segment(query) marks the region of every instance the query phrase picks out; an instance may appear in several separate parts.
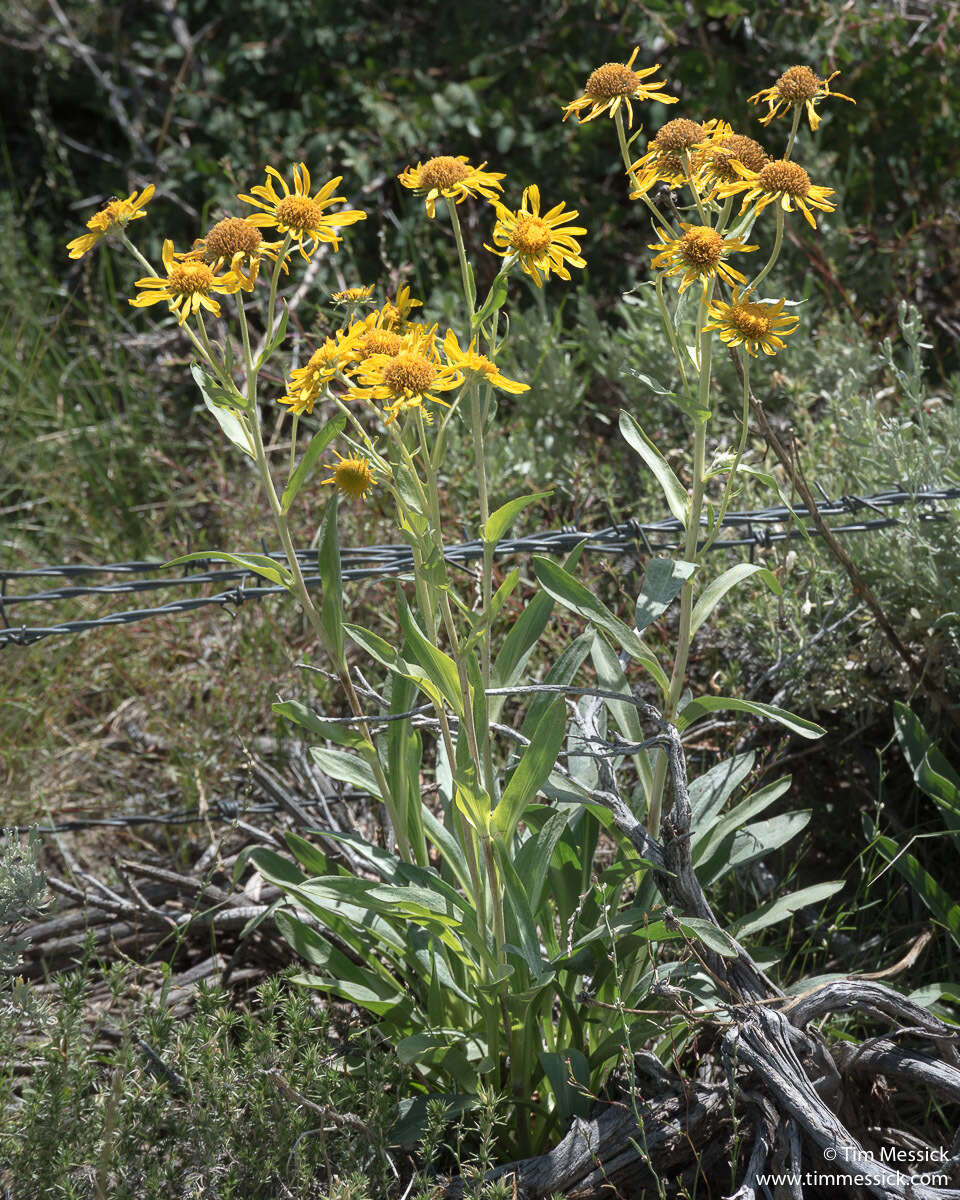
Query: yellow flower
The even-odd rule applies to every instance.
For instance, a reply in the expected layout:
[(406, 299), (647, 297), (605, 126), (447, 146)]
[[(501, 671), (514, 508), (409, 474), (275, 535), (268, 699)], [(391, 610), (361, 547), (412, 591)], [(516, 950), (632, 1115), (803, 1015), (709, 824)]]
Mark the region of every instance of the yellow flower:
[(765, 150), (752, 138), (731, 132), (727, 132), (720, 137), (702, 144), (693, 155), (692, 166), (700, 182), (707, 187), (738, 181), (740, 177), (737, 173), (734, 163), (738, 162), (750, 170), (759, 171), (770, 159)]
[[(342, 176), (330, 180), (314, 195), (310, 196), (311, 180), (306, 164), (293, 165), (294, 192), (291, 192), (285, 181), (273, 167), (267, 166), (265, 170), (268, 177), (265, 185), (258, 185), (251, 188), (253, 195), (239, 194), (238, 199), (265, 210), (248, 218), (250, 223), (259, 227), (274, 227), (283, 235), (289, 234), (298, 245), (302, 256), (308, 260), (321, 242), (331, 244), (336, 251), (339, 247), (338, 228), (351, 225), (366, 218), (366, 214), (361, 210), (343, 210), (334, 214), (324, 211), (333, 204), (345, 203), (346, 197), (333, 195), (342, 180)], [(273, 183), (274, 178), (279, 181), (283, 195), (278, 194)], [(305, 243), (311, 243), (309, 255), (305, 249)]]
[(401, 412), (411, 409), (423, 409), (426, 420), (431, 418), (423, 406), (426, 401), (449, 406), (437, 393), (455, 389), (463, 383), (463, 375), (455, 366), (442, 363), (434, 343), (424, 341), (418, 344), (407, 344), (395, 355), (373, 354), (359, 363), (356, 369), (356, 385), (349, 394), (348, 399), (383, 400), (386, 423), (394, 421)]
[(150, 184), (138, 195), (135, 189), (126, 199), (114, 199), (87, 221), (87, 227), (91, 232), (80, 236), (70, 241), (67, 247), (70, 259), (79, 259), (95, 246), (100, 239), (125, 226), (131, 221), (146, 216), (146, 206), (153, 197), (155, 189), (154, 184)]
[(774, 85), (757, 93), (748, 100), (752, 103), (768, 103), (768, 113), (760, 119), (762, 124), (769, 124), (781, 111), (805, 104), (811, 130), (816, 131), (821, 120), (814, 107), (826, 98), (840, 98), (852, 103), (857, 103), (847, 95), (830, 90), (830, 81), (841, 72), (837, 71), (822, 80), (809, 66), (797, 65), (791, 67), (780, 76)]
[(333, 473), (321, 483), (334, 485), (340, 494), (352, 499), (365, 500), (367, 493), (376, 481), (374, 472), (368, 459), (361, 455), (346, 458), (335, 451), (339, 460), (338, 464), (325, 467)]
[(579, 215), (577, 211), (564, 211), (563, 202), (540, 216), (540, 189), (534, 184), (524, 190), (520, 207), (516, 212), (496, 203), (497, 222), (491, 235), (497, 247), (485, 246), (491, 252), (505, 258), (516, 256), (523, 271), (533, 279), (537, 287), (542, 287), (540, 271), (547, 280), (552, 270), (563, 280), (571, 279), (565, 263), (581, 268), (586, 265), (580, 254), (581, 247), (575, 237), (587, 233), (586, 228), (563, 224)]
[(240, 289), (240, 281), (231, 273), (219, 277), (208, 264), (197, 260), (177, 261), (172, 241), (168, 239), (163, 242), (162, 259), (167, 275), (148, 277), (135, 282), (136, 287), (143, 289), (140, 295), (129, 301), (132, 306), (145, 307), (161, 301), (167, 301), (171, 312), (178, 313), (178, 322), (181, 326), (189, 316), (205, 308), (220, 317), (219, 305), (211, 293), (232, 294)]
[(178, 253), (174, 257), (184, 262), (201, 261), (216, 270), (229, 270), (236, 276), (242, 289), (252, 291), (258, 276), (261, 257), (265, 255), (275, 260), (280, 242), (266, 243), (257, 226), (248, 219), (229, 217), (217, 222), (202, 239), (197, 239), (191, 251)]
[(333, 293), (331, 296), (332, 301), (337, 304), (358, 304), (367, 300), (371, 297), (374, 290), (374, 284), (364, 286), (358, 286)]
[(629, 195), (635, 199), (645, 195), (656, 183), (663, 183), (673, 188), (683, 186), (689, 180), (683, 155), (708, 139), (711, 133), (711, 128), (685, 118), (677, 118), (663, 125), (649, 144), (648, 151), (629, 167), (629, 173), (636, 178), (636, 189)]
[(441, 197), (454, 200), (458, 204), (468, 197), (480, 196), (489, 200), (494, 199), (502, 189), (500, 182), (504, 177), (503, 173), (489, 172), (484, 170), (486, 163), (481, 163), (479, 167), (471, 166), (466, 156), (438, 156), (414, 167), (408, 167), (397, 177), (403, 186), (425, 196), (425, 206), (429, 218), (434, 218), (436, 201)]
[(388, 329), (396, 329), (401, 327), (406, 323), (413, 308), (422, 306), (422, 301), (411, 297), (410, 286), (405, 284), (398, 291), (394, 301), (388, 297), (382, 306), (379, 313), (379, 322), (382, 327)]
[(448, 364), (462, 372), (467, 379), (471, 378), (484, 382), (509, 393), (518, 394), (529, 390), (529, 385), (508, 379), (501, 373), (495, 363), (486, 357), (475, 352), (476, 340), (472, 341), (466, 351), (460, 346), (453, 330), (448, 330), (443, 342), (443, 348)]
[(744, 244), (741, 239), (724, 238), (710, 226), (697, 226), (681, 222), (683, 233), (679, 238), (673, 238), (668, 231), (658, 228), (659, 243), (650, 244), (650, 248), (661, 252), (652, 260), (652, 267), (665, 270), (665, 276), (683, 273), (680, 289), (681, 293), (698, 279), (702, 280), (704, 291), (710, 277), (715, 276), (730, 284), (747, 282), (743, 275), (729, 266), (724, 260), (731, 252), (746, 252), (756, 250), (757, 246)]
[(316, 399), (331, 381), (340, 373), (346, 370), (355, 353), (362, 327), (354, 326), (349, 331), (338, 330), (334, 337), (327, 337), (323, 344), (315, 350), (305, 365), (291, 371), (287, 394), (279, 399), (280, 404), (288, 405), (292, 414), (297, 415), (312, 413)]
[(714, 301), (708, 307), (709, 322), (703, 326), (705, 330), (715, 329), (724, 343), (734, 347), (743, 345), (747, 352), (756, 357), (758, 345), (767, 355), (773, 355), (786, 344), (781, 338), (795, 332), (800, 318), (783, 312), (785, 298), (775, 302), (754, 302), (750, 300), (750, 291), (741, 296), (738, 288), (732, 288), (732, 303)]
[[(640, 47), (635, 47), (627, 63), (606, 63), (592, 72), (585, 85), (583, 95), (564, 107), (564, 121), (574, 112), (582, 124), (606, 113), (613, 118), (622, 106), (626, 108), (628, 126), (632, 126), (633, 114), (631, 100), (641, 101), (657, 100), (666, 104), (677, 103), (677, 98), (656, 90), (665, 86), (664, 81), (646, 83), (647, 78), (661, 69), (659, 64), (649, 68), (634, 70), (633, 65)], [(580, 116), (584, 109), (589, 109), (587, 116)]]
[(834, 190), (823, 186), (813, 185), (807, 172), (797, 164), (788, 160), (772, 160), (758, 171), (752, 171), (736, 162), (732, 165), (740, 178), (737, 182), (718, 186), (715, 194), (719, 199), (744, 192), (741, 213), (751, 203), (755, 203), (758, 213), (771, 203), (777, 203), (787, 212), (793, 211), (794, 203), (812, 227), (817, 228), (809, 207), (832, 213), (836, 206), (826, 199)]

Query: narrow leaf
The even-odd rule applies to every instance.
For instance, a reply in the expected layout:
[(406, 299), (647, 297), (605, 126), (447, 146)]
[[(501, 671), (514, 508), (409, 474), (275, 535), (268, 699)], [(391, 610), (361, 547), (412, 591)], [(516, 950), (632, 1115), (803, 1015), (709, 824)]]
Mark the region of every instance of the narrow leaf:
[(665, 458), (629, 413), (621, 410), (619, 424), (621, 434), (632, 448), (638, 453), (655, 476), (663, 491), (669, 508), (676, 519), (685, 527), (688, 519), (688, 494)]
[(663, 614), (671, 603), (680, 593), (684, 584), (696, 570), (696, 564), (668, 558), (651, 558), (648, 563), (636, 604), (635, 623), (637, 630), (641, 631)]
[(687, 704), (677, 718), (677, 727), (681, 732), (706, 713), (720, 711), (741, 711), (764, 717), (777, 722), (804, 738), (814, 740), (825, 735), (827, 731), (815, 723), (782, 709), (770, 705), (727, 697), (703, 696)]
[(346, 422), (346, 417), (342, 414), (338, 414), (319, 431), (313, 437), (289, 481), (281, 498), (281, 510), (284, 515), (288, 513), (295, 497), (309, 478), (321, 455), (331, 441), (342, 433)]
[(782, 594), (782, 588), (777, 578), (770, 570), (752, 563), (740, 563), (728, 569), (708, 585), (698, 599), (693, 609), (690, 632), (692, 636), (707, 619), (726, 594), (740, 582), (748, 577), (759, 574), (773, 593), (778, 595)]

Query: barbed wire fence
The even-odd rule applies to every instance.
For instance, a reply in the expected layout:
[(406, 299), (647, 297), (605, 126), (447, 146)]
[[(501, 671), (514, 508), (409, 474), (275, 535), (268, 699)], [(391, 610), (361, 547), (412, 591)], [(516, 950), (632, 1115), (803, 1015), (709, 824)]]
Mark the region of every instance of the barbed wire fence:
[[(213, 554), (208, 559), (194, 560), (174, 576), (163, 562), (150, 560), (96, 564), (67, 564), (0, 570), (0, 648), (12, 645), (26, 646), (52, 636), (63, 636), (216, 606), (227, 610), (286, 592), (284, 587), (265, 584), (262, 578), (242, 568), (217, 565), (224, 561)], [(567, 554), (582, 542), (586, 551), (614, 556), (640, 552), (647, 556), (679, 549), (682, 526), (674, 517), (646, 523), (633, 519), (591, 530), (566, 527), (499, 541), (494, 557), (525, 557), (532, 554)], [(901, 484), (869, 496), (847, 495), (834, 499), (825, 496), (818, 508), (823, 517), (841, 520), (831, 528), (835, 534), (871, 533), (900, 525), (899, 518), (885, 514), (891, 507), (921, 505), (918, 519), (925, 522), (945, 521), (947, 514), (941, 503), (960, 498), (960, 487), (926, 486), (915, 490)], [(808, 527), (809, 514), (783, 505), (748, 511), (728, 512), (720, 525), (724, 533), (709, 545), (714, 552), (764, 548), (800, 537), (817, 537), (817, 530)], [(90, 618), (75, 618), (41, 626), (16, 620), (29, 606), (48, 605), (77, 599), (191, 590), (206, 585), (215, 590), (208, 594), (179, 597), (158, 606), (130, 609)], [(343, 580), (385, 580), (413, 570), (412, 552), (405, 543), (341, 549)], [(447, 562), (465, 568), (483, 557), (483, 542), (475, 538), (446, 547)], [(316, 550), (297, 551), (308, 588), (320, 588)], [(9, 585), (40, 579), (63, 579), (71, 581), (56, 588), (13, 593)], [(120, 576), (105, 583), (78, 582), (104, 575)], [(865, 511), (880, 514), (874, 518), (844, 521)], [(263, 550), (272, 559), (283, 561), (283, 552)]]
[[(181, 574), (171, 575), (163, 562), (150, 560), (96, 564), (64, 564), (0, 571), (0, 646), (27, 646), (51, 636), (61, 636), (169, 615), (214, 605), (226, 608), (284, 593), (283, 587), (265, 585), (261, 578), (239, 567), (219, 567), (223, 560), (215, 555), (189, 563)], [(91, 829), (226, 823), (262, 841), (270, 836), (249, 823), (261, 815), (285, 813), (303, 827), (312, 824), (311, 813), (319, 809), (329, 818), (329, 805), (362, 799), (362, 794), (318, 780), (299, 745), (296, 795), (271, 770), (251, 756), (247, 771), (233, 775), (234, 793), (198, 807), (150, 811), (131, 811), (96, 817), (84, 815), (5, 831), (54, 835)], [(667, 518), (646, 524), (635, 519), (591, 530), (566, 527), (501, 541), (496, 547), (496, 557), (521, 557), (535, 553), (566, 554), (582, 542), (588, 551), (614, 556), (632, 553), (641, 557), (678, 549), (682, 527), (677, 519)], [(847, 495), (834, 499), (825, 496), (818, 509), (823, 516), (839, 520), (830, 527), (835, 534), (870, 533), (902, 524), (888, 509), (907, 505), (920, 506), (916, 520), (937, 523), (949, 516), (943, 504), (960, 498), (960, 487), (926, 486), (915, 490), (899, 485), (869, 496)], [(721, 526), (727, 536), (718, 536), (709, 547), (715, 550), (758, 549), (816, 533), (804, 520), (810, 516), (784, 505), (727, 514)], [(47, 605), (84, 598), (100, 598), (202, 586), (222, 589), (206, 595), (182, 597), (156, 607), (125, 610), (94, 618), (69, 620), (49, 625), (13, 624), (9, 618), (30, 605)], [(344, 580), (387, 579), (412, 570), (411, 552), (403, 543), (340, 550)], [(446, 548), (449, 563), (463, 567), (483, 557), (482, 541), (468, 540)], [(309, 587), (320, 587), (316, 550), (297, 552)], [(9, 585), (40, 579), (64, 579), (71, 582), (52, 589), (10, 593)], [(116, 577), (105, 583), (76, 582), (105, 575)], [(865, 512), (879, 514), (868, 519), (842, 520)], [(267, 552), (270, 557), (282, 562), (283, 552)]]

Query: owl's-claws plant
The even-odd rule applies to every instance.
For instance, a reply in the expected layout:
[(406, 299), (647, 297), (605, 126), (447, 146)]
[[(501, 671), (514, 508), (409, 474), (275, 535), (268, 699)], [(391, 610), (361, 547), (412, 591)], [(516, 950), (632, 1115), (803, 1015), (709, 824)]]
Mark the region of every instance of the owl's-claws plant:
[[(646, 379), (691, 421), (685, 483), (631, 412), (621, 413), (621, 433), (651, 471), (685, 532), (682, 559), (651, 558), (632, 619), (623, 622), (575, 576), (580, 548), (563, 563), (535, 557), (536, 592), (517, 613), (518, 568), (495, 585), (494, 550), (523, 511), (549, 493), (519, 496), (493, 508), (486, 445), (495, 412), (494, 393), (521, 397), (528, 387), (501, 368), (510, 288), (523, 276), (534, 292), (584, 266), (576, 211), (544, 203), (535, 184), (523, 188), (517, 209), (502, 201), (504, 175), (445, 154), (404, 169), (399, 183), (422, 198), (427, 218), (449, 218), (464, 301), (462, 325), (444, 332), (416, 316), (408, 287), (372, 310), (369, 284), (335, 294), (349, 316), (341, 328), (321, 331), (307, 363), (290, 366), (278, 404), (291, 415), (290, 459), (271, 462), (262, 433), (263, 369), (285, 348), (288, 311), (280, 302), (280, 279), (365, 216), (336, 194), (339, 176), (315, 191), (305, 163), (292, 167), (293, 188), (276, 169), (240, 199), (258, 211), (220, 220), (185, 253), (163, 244), (161, 274), (133, 244), (125, 227), (144, 216), (152, 189), (109, 205), (69, 247), (74, 258), (114, 236), (142, 267), (135, 307), (166, 301), (197, 356), (192, 370), (207, 409), (259, 478), (283, 551), (282, 555), (220, 555), (287, 589), (304, 610), (322, 654), (342, 688), (349, 715), (328, 718), (293, 700), (274, 706), (320, 741), (312, 755), (325, 774), (366, 791), (383, 808), (385, 845), (328, 830), (324, 842), (347, 841), (367, 871), (356, 875), (294, 833), (287, 839), (297, 864), (262, 848), (252, 855), (261, 872), (282, 887), (291, 904), (275, 920), (310, 968), (302, 981), (365, 1007), (420, 1078), (424, 1095), (440, 1092), (452, 1106), (473, 1103), (481, 1088), (503, 1090), (516, 1112), (512, 1148), (526, 1153), (587, 1105), (630, 1042), (683, 1043), (686, 1021), (649, 990), (665, 973), (683, 980), (689, 956), (655, 962), (658, 942), (704, 943), (729, 954), (731, 939), (695, 914), (667, 922), (657, 895), (663, 878), (614, 827), (610, 807), (627, 812), (619, 793), (632, 785), (633, 809), (656, 847), (667, 795), (667, 742), (706, 713), (728, 708), (773, 718), (802, 736), (819, 737), (819, 727), (778, 709), (733, 698), (688, 696), (687, 669), (693, 638), (728, 592), (749, 576), (779, 588), (769, 570), (743, 563), (711, 578), (705, 555), (746, 472), (774, 482), (743, 462), (748, 438), (750, 357), (778, 353), (799, 324), (786, 299), (764, 300), (757, 291), (777, 262), (788, 213), (832, 210), (828, 193), (791, 160), (801, 111), (829, 95), (829, 79), (778, 93), (769, 116), (792, 104), (793, 125), (782, 160), (720, 120), (672, 119), (635, 156), (632, 103), (677, 102), (648, 78), (660, 68), (635, 69), (630, 61), (598, 67), (564, 117), (613, 117), (630, 196), (647, 206), (656, 238), (651, 266), (659, 318), (677, 364), (676, 392)], [(386, 491), (413, 559), (412, 579), (397, 584), (395, 641), (346, 619), (337, 531), (339, 499), (360, 503), (374, 487)], [(472, 443), (482, 555), (478, 585), (466, 590), (447, 567), (439, 478), (452, 432)], [(706, 854), (728, 825), (771, 804), (786, 785), (762, 789), (724, 818), (721, 807), (750, 768), (745, 758), (694, 782), (702, 806), (696, 833), (712, 883), (728, 868)], [(708, 454), (717, 340), (743, 361), (737, 445)], [(319, 600), (306, 585), (291, 524), (314, 479), (327, 500), (318, 535)], [(489, 288), (482, 300), (457, 209), (467, 201), (490, 206)], [(530, 663), (556, 603), (580, 616), (589, 627), (544, 669)], [(676, 641), (668, 657), (649, 648), (643, 634), (676, 601), (679, 607)], [(750, 282), (740, 265), (760, 247), (760, 217), (770, 203), (777, 207), (768, 257)], [(379, 689), (357, 688), (350, 666), (359, 652), (382, 673)], [(619, 842), (620, 858), (602, 871), (593, 860), (602, 831)], [(623, 1004), (653, 1013), (623, 1032)], [(300, 424), (326, 417), (301, 450)], [(618, 940), (612, 960), (604, 944), (608, 929)], [(640, 716), (659, 725), (650, 742)]]

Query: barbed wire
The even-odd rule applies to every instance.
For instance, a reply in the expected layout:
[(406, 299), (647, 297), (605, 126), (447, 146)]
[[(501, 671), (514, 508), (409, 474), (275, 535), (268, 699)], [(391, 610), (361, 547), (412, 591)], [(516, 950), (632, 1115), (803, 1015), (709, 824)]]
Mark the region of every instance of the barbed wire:
[[(159, 559), (99, 564), (67, 564), (0, 570), (0, 647), (14, 644), (25, 646), (48, 637), (131, 623), (217, 605), (225, 609), (286, 592), (285, 587), (264, 584), (260, 576), (241, 567), (218, 567), (224, 560), (213, 554), (185, 565), (182, 574), (157, 578), (153, 574), (168, 568)], [(496, 558), (535, 554), (567, 554), (582, 542), (586, 551), (615, 555), (643, 550), (647, 555), (678, 549), (682, 543), (676, 536), (684, 527), (673, 517), (645, 523), (635, 518), (590, 531), (567, 527), (499, 541), (494, 552)], [(10, 614), (28, 604), (47, 604), (79, 598), (148, 593), (155, 590), (229, 584), (235, 585), (208, 595), (179, 598), (159, 606), (126, 610), (94, 618), (73, 619), (46, 626), (12, 623)], [(809, 514), (784, 505), (727, 513), (720, 527), (732, 533), (710, 543), (710, 550), (757, 549), (788, 541), (799, 536), (817, 536), (817, 530), (797, 527), (797, 519), (809, 520)], [(960, 498), (960, 487), (925, 486), (915, 490), (901, 484), (869, 496), (847, 495), (834, 499), (825, 496), (818, 509), (824, 518), (854, 516), (867, 509), (882, 514), (885, 509), (910, 504), (930, 505)], [(413, 571), (412, 551), (406, 543), (342, 548), (341, 561), (343, 580), (385, 579)], [(10, 594), (8, 584), (20, 580), (50, 578), (79, 579), (106, 574), (126, 577), (106, 583), (75, 583), (47, 590)], [(445, 548), (447, 562), (464, 568), (483, 557), (483, 541), (474, 538)], [(901, 524), (897, 517), (883, 516), (831, 526), (835, 534), (871, 533)], [(320, 588), (316, 549), (296, 551), (308, 589)], [(920, 521), (942, 521), (947, 515), (942, 508), (919, 513)], [(282, 563), (284, 552), (263, 550), (271, 558)]]

